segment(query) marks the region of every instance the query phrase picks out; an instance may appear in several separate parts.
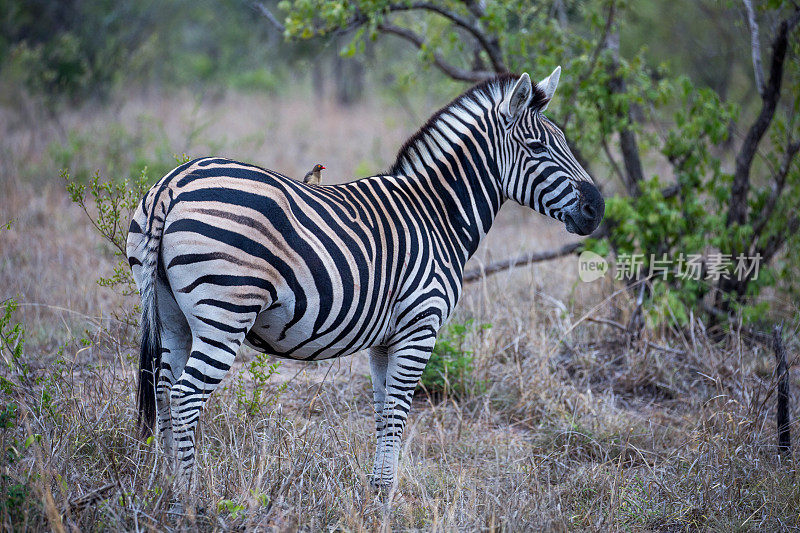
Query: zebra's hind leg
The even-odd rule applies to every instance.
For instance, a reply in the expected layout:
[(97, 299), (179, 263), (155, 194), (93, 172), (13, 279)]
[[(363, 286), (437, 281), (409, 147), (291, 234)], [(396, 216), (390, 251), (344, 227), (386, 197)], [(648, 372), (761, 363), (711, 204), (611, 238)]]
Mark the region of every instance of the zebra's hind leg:
[[(402, 437), (415, 389), (421, 377), (434, 346), (436, 328), (423, 326), (408, 332), (392, 343), (387, 352), (382, 407), (379, 413), (378, 402), (380, 391), (375, 390), (377, 431), (376, 454), (371, 483), (381, 488), (395, 484)], [(371, 353), (371, 360), (373, 371), (378, 370), (382, 364), (380, 358)], [(375, 389), (375, 379), (373, 375), (373, 386)]]
[(177, 488), (187, 490), (190, 486), (195, 460), (195, 434), (201, 412), (207, 400), (223, 379), (233, 364), (236, 353), (244, 338), (244, 329), (231, 333), (232, 328), (218, 322), (219, 329), (211, 328), (198, 331), (193, 328), (191, 351), (185, 366), (171, 390), (171, 412), (173, 432), (177, 461)]
[(156, 387), (157, 421), (160, 442), (164, 454), (165, 464), (165, 471), (168, 475), (174, 473), (176, 458), (174, 446), (172, 418), (171, 411), (171, 391), (176, 379), (182, 372), (189, 356), (191, 345), (191, 332), (182, 314), (178, 317), (169, 317), (164, 326), (162, 333), (162, 353), (158, 379)]

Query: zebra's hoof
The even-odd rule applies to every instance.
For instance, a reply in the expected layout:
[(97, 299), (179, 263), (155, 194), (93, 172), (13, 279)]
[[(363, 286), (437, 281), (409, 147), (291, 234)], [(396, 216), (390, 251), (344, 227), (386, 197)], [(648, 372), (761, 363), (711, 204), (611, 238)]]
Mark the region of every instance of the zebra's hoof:
[(392, 479), (388, 479), (373, 475), (368, 478), (370, 486), (377, 492), (387, 492), (393, 488), (396, 482)]

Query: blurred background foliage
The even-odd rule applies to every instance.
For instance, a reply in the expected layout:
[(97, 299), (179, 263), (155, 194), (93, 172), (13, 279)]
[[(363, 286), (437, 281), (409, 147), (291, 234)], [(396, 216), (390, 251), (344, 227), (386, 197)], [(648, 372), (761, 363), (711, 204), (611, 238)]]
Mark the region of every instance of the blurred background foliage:
[[(705, 275), (709, 254), (762, 256), (759, 278), (688, 281), (675, 276), (647, 280), (646, 300), (656, 312), (656, 323), (681, 327), (692, 313), (704, 313), (722, 327), (731, 319), (757, 322), (795, 313), (794, 303), (800, 295), (797, 266), (800, 255), (800, 171), (796, 156), (800, 146), (799, 8), (792, 2), (691, 1), (651, 2), (643, 0), (451, 1), (426, 2), (373, 0), (190, 1), (4, 0), (0, 2), (0, 103), (27, 121), (43, 116), (58, 123), (59, 113), (88, 103), (122, 98), (132, 87), (153, 91), (189, 90), (196, 93), (252, 92), (278, 94), (301, 91), (313, 98), (353, 105), (369, 94), (378, 94), (423, 122), (416, 100), (444, 101), (494, 73), (527, 71), (539, 79), (561, 64), (563, 69), (559, 93), (547, 113), (563, 127), (577, 154), (607, 195), (607, 220), (588, 246), (608, 257), (639, 252), (646, 256), (641, 275), (630, 280), (631, 287), (647, 277), (650, 255), (676, 257), (680, 254), (702, 254)], [(112, 179), (138, 178), (147, 165), (152, 180), (169, 168), (182, 147), (170, 147), (156, 125), (132, 132), (113, 128), (103, 140), (67, 131), (46, 151), (58, 167), (70, 167), (73, 179), (88, 180), (100, 163)], [(759, 44), (762, 82), (757, 81), (752, 59), (754, 42)], [(759, 25), (760, 35), (754, 41), (748, 15)]]

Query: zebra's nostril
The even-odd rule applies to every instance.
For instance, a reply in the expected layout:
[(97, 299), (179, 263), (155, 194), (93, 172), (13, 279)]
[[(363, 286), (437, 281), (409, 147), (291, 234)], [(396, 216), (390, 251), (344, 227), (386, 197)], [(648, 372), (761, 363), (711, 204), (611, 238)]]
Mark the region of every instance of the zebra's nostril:
[(578, 204), (575, 209), (573, 222), (577, 223), (578, 234), (583, 235), (587, 235), (596, 229), (603, 217), (605, 210), (605, 203), (599, 191), (593, 184), (586, 182), (580, 182), (577, 187), (580, 196)]

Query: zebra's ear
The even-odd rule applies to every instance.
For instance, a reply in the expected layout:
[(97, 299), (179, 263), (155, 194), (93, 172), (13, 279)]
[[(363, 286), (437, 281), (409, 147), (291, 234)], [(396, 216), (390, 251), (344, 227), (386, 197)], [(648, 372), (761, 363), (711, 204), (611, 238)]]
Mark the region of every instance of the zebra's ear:
[(540, 110), (544, 111), (547, 107), (555, 92), (560, 78), (561, 67), (557, 66), (551, 74), (537, 84), (537, 88), (543, 92), (546, 98), (544, 103)]
[(524, 72), (514, 87), (502, 102), (500, 107), (501, 113), (509, 119), (514, 119), (527, 107), (531, 99), (533, 92), (532, 84), (529, 75)]

